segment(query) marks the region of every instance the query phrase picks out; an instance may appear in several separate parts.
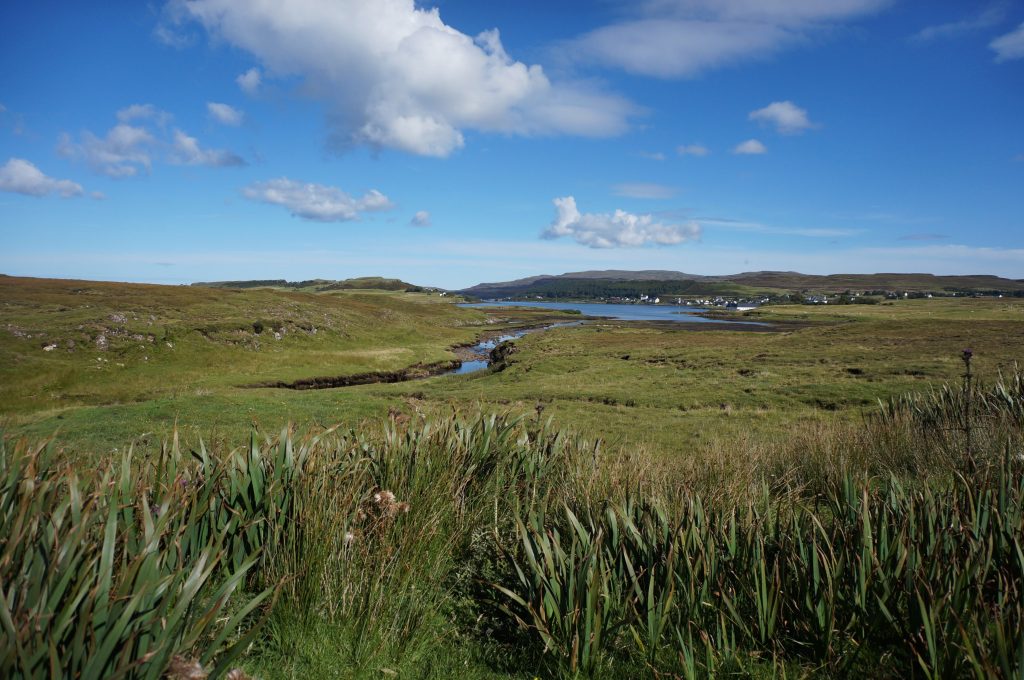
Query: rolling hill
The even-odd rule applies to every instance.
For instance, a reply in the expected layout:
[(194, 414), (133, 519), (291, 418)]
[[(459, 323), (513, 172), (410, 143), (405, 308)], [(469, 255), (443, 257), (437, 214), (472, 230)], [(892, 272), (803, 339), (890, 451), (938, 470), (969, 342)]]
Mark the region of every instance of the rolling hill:
[(629, 271), (606, 270), (536, 276), (506, 282), (482, 283), (458, 292), (480, 298), (535, 296), (560, 298), (582, 297), (632, 296), (641, 294), (682, 295), (718, 295), (731, 296), (779, 293), (793, 291), (824, 293), (837, 293), (845, 291), (874, 291), (1004, 293), (1024, 293), (1024, 281), (985, 275), (938, 276), (933, 274), (901, 273), (810, 275), (797, 272), (764, 271), (714, 276), (707, 276), (660, 270)]

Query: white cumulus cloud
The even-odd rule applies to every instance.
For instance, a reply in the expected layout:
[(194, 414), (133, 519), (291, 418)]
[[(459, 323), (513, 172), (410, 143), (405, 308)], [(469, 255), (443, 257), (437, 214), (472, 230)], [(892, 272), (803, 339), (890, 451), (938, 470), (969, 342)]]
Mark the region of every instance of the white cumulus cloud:
[(421, 227), (427, 227), (432, 225), (430, 212), (423, 210), (421, 210), (416, 212), (410, 222), (410, 226)]
[(0, 167), (0, 191), (11, 192), (40, 197), (55, 193), (65, 198), (79, 196), (84, 193), (83, 187), (77, 183), (64, 179), (57, 179), (47, 176), (32, 163), (26, 160), (18, 158), (10, 158), (7, 163)]
[(655, 221), (652, 215), (635, 215), (618, 209), (612, 214), (579, 213), (574, 196), (555, 198), (556, 218), (542, 234), (542, 238), (553, 239), (567, 236), (584, 245), (595, 248), (635, 247), (649, 245), (672, 245), (698, 239), (701, 233), (700, 225), (692, 221), (685, 224), (667, 224)]
[(220, 123), (230, 126), (238, 126), (243, 122), (244, 116), (243, 112), (227, 104), (215, 102), (207, 102), (207, 110), (210, 116)]
[(236, 79), (236, 83), (242, 91), (251, 96), (257, 94), (262, 84), (262, 74), (259, 68), (254, 67), (241, 74)]
[(371, 190), (360, 198), (355, 198), (336, 187), (312, 183), (303, 183), (283, 177), (276, 179), (251, 184), (242, 190), (243, 195), (250, 200), (283, 206), (294, 216), (309, 220), (325, 222), (335, 222), (352, 221), (358, 219), (361, 213), (389, 210), (394, 207), (390, 200), (378, 190)]
[(1024, 58), (1024, 22), (1013, 31), (997, 38), (992, 41), (989, 46), (996, 52), (996, 61), (1001, 62)]
[(108, 131), (107, 135), (101, 138), (88, 131), (82, 133), (80, 141), (76, 142), (66, 133), (62, 135), (58, 144), (58, 152), (65, 157), (84, 160), (93, 170), (114, 178), (119, 178), (135, 176), (142, 170), (149, 172), (152, 166), (151, 149), (155, 141), (154, 137), (143, 127), (120, 123)]
[(563, 54), (576, 61), (614, 67), (636, 74), (664, 78), (691, 77), (709, 69), (767, 55), (817, 33), (823, 33), (835, 22), (850, 20), (878, 10), (888, 4), (889, 0), (648, 0), (632, 3), (633, 17), (596, 29), (562, 45)]
[(246, 165), (246, 161), (234, 153), (221, 149), (205, 149), (201, 147), (197, 139), (188, 135), (180, 130), (174, 130), (173, 150), (171, 154), (171, 162), (182, 165), (199, 165), (213, 167), (226, 167)]
[(774, 126), (778, 133), (790, 135), (797, 134), (817, 126), (810, 121), (806, 110), (787, 100), (783, 101), (773, 102), (765, 107), (751, 112), (748, 116), (749, 120), (755, 121)]
[(445, 157), (465, 144), (464, 129), (520, 135), (564, 134), (605, 137), (623, 132), (635, 107), (625, 100), (581, 83), (551, 81), (541, 66), (516, 61), (506, 53), (497, 30), (486, 31), (473, 38), (444, 23), (437, 9), (418, 9), (413, 0), (292, 0), (277, 2), (237, 2), (233, 0), (176, 0), (180, 12), (170, 14), (195, 19), (213, 36), (255, 55), (272, 76), (298, 76), (304, 80), (304, 91), (329, 103), (336, 138), (343, 144), (365, 144), (432, 156)]
[(767, 149), (763, 143), (756, 139), (749, 139), (737, 145), (733, 150), (733, 154), (744, 155), (759, 155), (767, 153)]

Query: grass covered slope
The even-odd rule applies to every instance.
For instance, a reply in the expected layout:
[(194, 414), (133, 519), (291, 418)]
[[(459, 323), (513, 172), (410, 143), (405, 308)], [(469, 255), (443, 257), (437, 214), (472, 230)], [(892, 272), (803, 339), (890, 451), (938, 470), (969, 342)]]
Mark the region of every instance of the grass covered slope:
[(78, 407), (147, 402), (155, 400), (235, 392), (237, 386), (253, 382), (402, 369), (410, 365), (454, 359), (448, 346), (472, 340), (484, 315), (459, 308), (431, 295), (360, 291), (323, 294), (266, 290), (243, 290), (9, 278), (0, 278), (0, 397), (3, 415), (17, 421)]
[(316, 279), (292, 282), (283, 279), (265, 280), (249, 280), (206, 282), (198, 282), (191, 285), (204, 287), (245, 289), (260, 288), (267, 288), (301, 290), (308, 292), (321, 292), (331, 290), (341, 290), (356, 289), (419, 292), (422, 288), (395, 278), (373, 277), (358, 277), (338, 281), (323, 279)]
[(451, 347), (472, 342), (482, 332), (517, 323), (532, 324), (552, 314), (534, 311), (492, 318), (478, 310), (461, 308), (436, 294), (358, 289), (321, 292), (268, 289), (235, 289), (1, 277), (0, 286), (0, 423), (42, 437), (61, 429), (70, 433), (62, 442), (85, 453), (109, 452), (135, 440), (156, 445), (180, 421), (188, 439), (237, 438), (257, 421), (276, 429), (288, 421), (350, 422), (387, 413), (394, 400), (338, 390), (311, 392), (246, 389), (247, 385), (396, 371), (455, 360)]
[(218, 388), (261, 380), (285, 380), (324, 374), (397, 369), (411, 364), (451, 358), (446, 346), (473, 338), (473, 331), (465, 327), (480, 321), (480, 313), (464, 310), (427, 295), (360, 293), (320, 295), (282, 291), (220, 289), (7, 278), (0, 280), (4, 327), (0, 333), (4, 406), (9, 413), (90, 404), (145, 400), (170, 393)]

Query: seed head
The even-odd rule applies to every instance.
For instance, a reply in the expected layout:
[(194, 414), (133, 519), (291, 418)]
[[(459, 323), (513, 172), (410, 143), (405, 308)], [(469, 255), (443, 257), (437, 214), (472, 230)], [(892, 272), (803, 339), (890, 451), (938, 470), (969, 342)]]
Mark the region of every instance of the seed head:
[(170, 664), (167, 670), (167, 677), (173, 680), (206, 680), (208, 674), (203, 668), (198, 660), (175, 655), (171, 660)]

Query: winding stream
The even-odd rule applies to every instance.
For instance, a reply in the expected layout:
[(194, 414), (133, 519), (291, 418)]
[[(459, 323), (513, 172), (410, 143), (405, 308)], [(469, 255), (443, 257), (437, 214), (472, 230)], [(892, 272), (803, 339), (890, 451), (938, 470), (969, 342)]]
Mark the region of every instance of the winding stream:
[(554, 328), (581, 325), (583, 321), (571, 321), (546, 325), (542, 327), (525, 329), (518, 331), (501, 335), (490, 339), (484, 340), (468, 348), (468, 350), (475, 358), (463, 361), (461, 366), (446, 373), (448, 375), (459, 375), (473, 373), (486, 369), (490, 363), (489, 355), (492, 350), (503, 342), (518, 339), (530, 333), (549, 330)]

